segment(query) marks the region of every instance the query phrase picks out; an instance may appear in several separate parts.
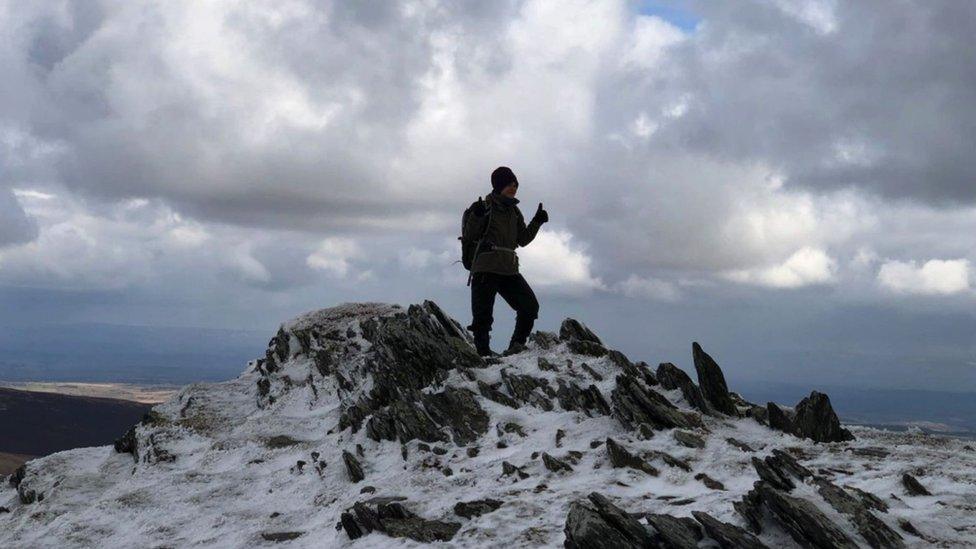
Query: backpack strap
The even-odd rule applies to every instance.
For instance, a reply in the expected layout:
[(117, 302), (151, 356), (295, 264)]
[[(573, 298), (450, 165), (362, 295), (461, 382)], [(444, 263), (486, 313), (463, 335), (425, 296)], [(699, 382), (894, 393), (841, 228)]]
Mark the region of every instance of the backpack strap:
[[(484, 241), (489, 231), (491, 224), (491, 216), (494, 208), (493, 204), (489, 202), (487, 205), (488, 209), (487, 218), (484, 231), (478, 241), (472, 259), (472, 268)], [(469, 276), (467, 280), (467, 286), (471, 285), (473, 275), (473, 271), (469, 271)]]

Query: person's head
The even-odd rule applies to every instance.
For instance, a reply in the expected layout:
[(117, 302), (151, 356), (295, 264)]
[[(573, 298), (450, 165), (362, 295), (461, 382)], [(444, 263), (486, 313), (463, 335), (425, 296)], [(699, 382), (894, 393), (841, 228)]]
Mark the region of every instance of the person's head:
[(502, 166), (495, 169), (491, 175), (491, 183), (493, 188), (493, 192), (506, 196), (513, 199), (518, 189), (518, 181), (515, 175), (511, 169), (504, 166)]

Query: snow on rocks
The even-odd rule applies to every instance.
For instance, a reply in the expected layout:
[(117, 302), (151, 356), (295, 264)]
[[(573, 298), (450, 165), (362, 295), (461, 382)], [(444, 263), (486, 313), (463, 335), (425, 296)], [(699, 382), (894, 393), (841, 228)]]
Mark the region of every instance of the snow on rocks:
[[(157, 406), (112, 447), (75, 449), (28, 462), (0, 490), (0, 546), (59, 547), (205, 546), (382, 547), (444, 542), (453, 546), (684, 547), (910, 546), (974, 544), (976, 456), (958, 440), (840, 425), (825, 395), (815, 393), (793, 408), (758, 407), (727, 389), (720, 366), (697, 343), (692, 350), (699, 384), (671, 363), (652, 369), (610, 348), (584, 324), (568, 318), (556, 333), (535, 332), (524, 352), (486, 360), (476, 354), (466, 331), (432, 302), (406, 307), (373, 303), (348, 304), (309, 313), (282, 325), (270, 340), (266, 353), (232, 381), (187, 386), (169, 401)], [(926, 493), (902, 483), (904, 474), (913, 477)]]
[(680, 389), (682, 394), (689, 405), (706, 414), (714, 415), (715, 412), (705, 399), (700, 389), (683, 370), (670, 363), (661, 363), (657, 369), (656, 376), (663, 388), (668, 389)]

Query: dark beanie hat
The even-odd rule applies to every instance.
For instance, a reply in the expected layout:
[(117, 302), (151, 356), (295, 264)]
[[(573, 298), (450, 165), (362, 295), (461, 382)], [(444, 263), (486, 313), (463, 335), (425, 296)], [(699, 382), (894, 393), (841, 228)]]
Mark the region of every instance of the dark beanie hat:
[(519, 182), (511, 169), (502, 165), (494, 170), (491, 175), (491, 183), (495, 193), (499, 193), (510, 184), (514, 182), (517, 187)]

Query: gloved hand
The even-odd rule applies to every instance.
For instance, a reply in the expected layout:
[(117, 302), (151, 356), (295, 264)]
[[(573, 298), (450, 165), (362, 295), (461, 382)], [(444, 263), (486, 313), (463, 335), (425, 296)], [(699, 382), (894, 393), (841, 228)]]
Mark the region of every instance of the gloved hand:
[(483, 198), (479, 197), (478, 202), (473, 207), (473, 212), (476, 216), (481, 217), (485, 216), (487, 213), (487, 206), (484, 201)]
[(549, 221), (549, 217), (547, 212), (543, 208), (543, 204), (539, 203), (538, 209), (533, 218), (533, 221), (537, 221), (541, 224)]

